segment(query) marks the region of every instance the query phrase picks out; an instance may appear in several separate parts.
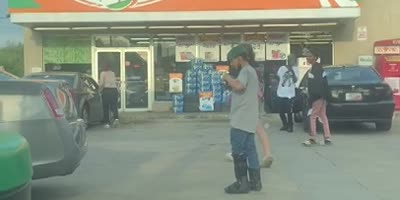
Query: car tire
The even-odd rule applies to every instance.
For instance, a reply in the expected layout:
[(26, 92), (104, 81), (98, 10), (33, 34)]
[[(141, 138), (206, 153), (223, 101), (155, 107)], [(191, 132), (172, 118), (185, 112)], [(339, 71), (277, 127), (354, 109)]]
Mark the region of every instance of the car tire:
[(90, 116), (89, 109), (87, 105), (84, 105), (82, 110), (81, 113), (81, 118), (84, 122), (85, 129), (86, 128), (88, 128), (90, 123), (89, 122), (90, 117), (88, 116)]
[(388, 120), (386, 121), (382, 122), (378, 122), (374, 123), (376, 124), (376, 129), (379, 131), (390, 131), (392, 127), (392, 120)]

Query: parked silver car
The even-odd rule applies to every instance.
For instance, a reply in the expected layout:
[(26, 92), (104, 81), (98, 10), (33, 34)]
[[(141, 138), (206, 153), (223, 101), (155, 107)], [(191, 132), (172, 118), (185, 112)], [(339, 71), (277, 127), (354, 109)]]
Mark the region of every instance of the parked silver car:
[(30, 144), (33, 169), (34, 172), (33, 179), (37, 179), (58, 176), (63, 176), (73, 173), (79, 165), (87, 150), (87, 142), (85, 128), (83, 120), (79, 119), (72, 97), (68, 90), (64, 86), (64, 82), (50, 81), (0, 81), (0, 129), (22, 134)]

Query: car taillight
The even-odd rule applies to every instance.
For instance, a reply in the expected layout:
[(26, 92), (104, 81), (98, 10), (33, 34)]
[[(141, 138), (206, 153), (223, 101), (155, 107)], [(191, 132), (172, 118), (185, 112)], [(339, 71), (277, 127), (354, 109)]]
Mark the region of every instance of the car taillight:
[(64, 117), (64, 113), (62, 109), (60, 108), (55, 99), (53, 95), (49, 89), (45, 89), (43, 93), (43, 96), (47, 103), (52, 114), (54, 118), (59, 119), (63, 118)]

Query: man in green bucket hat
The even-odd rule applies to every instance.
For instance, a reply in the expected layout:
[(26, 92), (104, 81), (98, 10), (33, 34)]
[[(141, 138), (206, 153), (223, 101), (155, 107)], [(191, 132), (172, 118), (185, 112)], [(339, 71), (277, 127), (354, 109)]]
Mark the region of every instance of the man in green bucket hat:
[[(243, 194), (252, 191), (260, 191), (262, 188), (260, 173), (260, 167), (254, 138), (259, 117), (258, 100), (257, 94), (258, 90), (258, 80), (256, 71), (249, 63), (249, 58), (248, 51), (242, 46), (236, 46), (228, 54), (228, 61), (230, 66), (240, 71), (236, 79), (227, 74), (226, 73), (223, 77), (227, 84), (232, 90), (232, 98), (230, 118), (230, 124), (231, 128), (230, 133), (230, 137), (232, 149), (232, 155), (234, 162), (234, 169), (236, 180), (237, 181), (225, 188), (225, 192), (229, 194)], [(248, 171), (251, 175), (249, 181), (248, 177)]]

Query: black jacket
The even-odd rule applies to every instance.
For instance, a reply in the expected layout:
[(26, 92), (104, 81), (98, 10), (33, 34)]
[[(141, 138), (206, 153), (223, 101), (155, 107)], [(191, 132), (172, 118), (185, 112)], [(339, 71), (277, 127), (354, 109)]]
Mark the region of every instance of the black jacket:
[(317, 63), (313, 64), (311, 69), (308, 74), (308, 85), (309, 103), (310, 105), (319, 99), (324, 98), (322, 99), (328, 100), (329, 96), (329, 89), (327, 79), (322, 66), (320, 63)]

